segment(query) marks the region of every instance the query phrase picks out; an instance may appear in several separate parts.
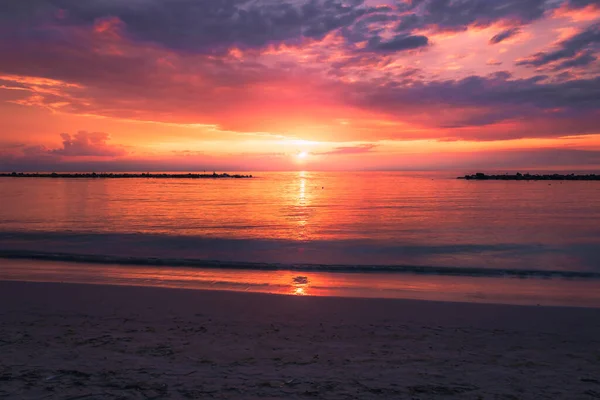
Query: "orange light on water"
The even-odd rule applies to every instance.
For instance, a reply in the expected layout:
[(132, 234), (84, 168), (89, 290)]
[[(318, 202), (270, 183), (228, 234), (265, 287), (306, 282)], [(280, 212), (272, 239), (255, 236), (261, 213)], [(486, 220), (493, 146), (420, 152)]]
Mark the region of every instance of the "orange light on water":
[(304, 289), (303, 287), (297, 287), (296, 289), (295, 287), (293, 294), (298, 295), (305, 295), (307, 294)]
[(309, 287), (310, 282), (307, 276), (297, 276), (292, 279), (292, 288), (291, 286), (292, 291), (291, 293), (292, 295), (303, 296), (308, 295), (308, 291), (307, 290)]

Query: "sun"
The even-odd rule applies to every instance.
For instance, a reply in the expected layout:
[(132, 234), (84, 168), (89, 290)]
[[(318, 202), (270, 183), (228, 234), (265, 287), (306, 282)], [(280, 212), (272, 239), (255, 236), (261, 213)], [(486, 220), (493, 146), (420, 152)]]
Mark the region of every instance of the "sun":
[(303, 159), (307, 157), (308, 156), (308, 152), (304, 151), (297, 153), (297, 157), (300, 159)]

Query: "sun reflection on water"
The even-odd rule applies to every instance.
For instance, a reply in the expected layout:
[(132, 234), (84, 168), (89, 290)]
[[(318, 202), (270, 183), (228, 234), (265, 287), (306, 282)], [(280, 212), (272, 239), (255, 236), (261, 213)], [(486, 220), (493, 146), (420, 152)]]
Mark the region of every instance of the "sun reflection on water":
[(305, 178), (301, 178), (300, 180), (300, 184), (299, 199), (300, 205), (305, 205), (302, 203), (304, 203), (306, 195), (306, 180)]
[(292, 279), (291, 294), (299, 296), (302, 296), (309, 295), (308, 291), (309, 285), (309, 281), (308, 277), (304, 276), (297, 276)]
[(297, 233), (297, 237), (301, 239), (305, 239), (306, 235), (306, 231), (308, 220), (308, 213), (309, 211), (307, 207), (310, 203), (309, 198), (310, 194), (307, 191), (307, 183), (308, 173), (304, 171), (300, 171), (298, 174), (298, 188), (297, 197), (295, 203), (295, 218), (298, 228)]

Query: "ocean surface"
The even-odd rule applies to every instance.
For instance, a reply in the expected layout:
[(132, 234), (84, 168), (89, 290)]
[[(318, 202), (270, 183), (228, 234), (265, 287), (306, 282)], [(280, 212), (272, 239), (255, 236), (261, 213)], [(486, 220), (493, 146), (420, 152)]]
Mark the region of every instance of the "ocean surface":
[(452, 276), (563, 278), (600, 280), (600, 182), (576, 182), (468, 181), (454, 179), (459, 175), (473, 171), (417, 173), (385, 172), (253, 172), (253, 179), (167, 179), (36, 179), (0, 178), (0, 257), (0, 263), (7, 265), (6, 257), (44, 260), (133, 265), (278, 271), (385, 273), (388, 280), (398, 272)]

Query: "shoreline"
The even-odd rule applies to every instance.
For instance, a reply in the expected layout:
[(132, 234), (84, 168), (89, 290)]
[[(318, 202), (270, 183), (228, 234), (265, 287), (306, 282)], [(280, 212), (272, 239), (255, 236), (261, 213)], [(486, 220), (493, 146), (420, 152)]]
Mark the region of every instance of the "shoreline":
[(75, 284), (0, 282), (0, 327), (3, 356), (0, 360), (0, 397), (27, 399), (46, 397), (111, 399), (120, 398), (200, 398), (315, 397), (325, 399), (354, 398), (454, 398), (585, 399), (598, 393), (597, 366), (600, 331), (600, 309), (513, 306), (386, 299), (362, 299), (280, 296), (273, 302), (273, 295), (264, 294)]
[(408, 299), (470, 303), (503, 304), (600, 308), (600, 279), (575, 279), (531, 277), (527, 278), (441, 275), (379, 272), (375, 273), (345, 272), (305, 272), (285, 270), (253, 270), (194, 268), (175, 266), (137, 266), (113, 264), (93, 264), (49, 261), (5, 260), (0, 271), (0, 280), (11, 281), (58, 282), (81, 284), (103, 284), (138, 287), (155, 287), (217, 291), (246, 292), (315, 297)]
[(479, 277), (542, 278), (589, 279), (600, 280), (600, 272), (588, 271), (577, 271), (553, 269), (495, 268), (447, 266), (414, 265), (396, 264), (354, 264), (290, 263), (216, 260), (212, 259), (157, 257), (149, 257), (76, 253), (66, 253), (20, 250), (7, 250), (0, 248), (0, 259), (51, 262), (55, 261), (60, 262), (88, 264), (119, 265), (169, 267), (181, 267), (224, 270), (237, 270), (288, 271), (307, 272), (373, 273), (410, 274)]

